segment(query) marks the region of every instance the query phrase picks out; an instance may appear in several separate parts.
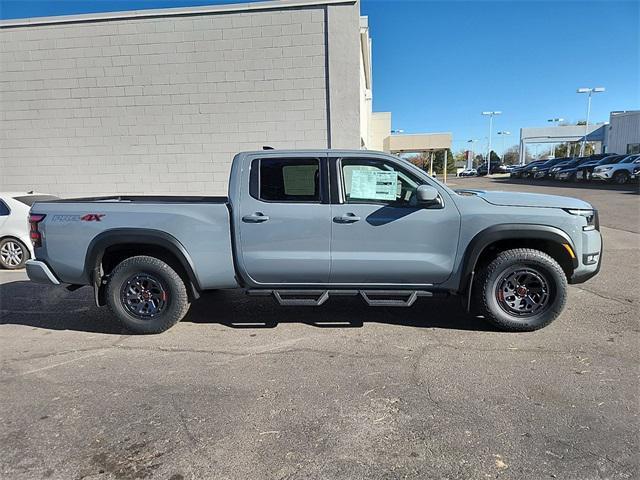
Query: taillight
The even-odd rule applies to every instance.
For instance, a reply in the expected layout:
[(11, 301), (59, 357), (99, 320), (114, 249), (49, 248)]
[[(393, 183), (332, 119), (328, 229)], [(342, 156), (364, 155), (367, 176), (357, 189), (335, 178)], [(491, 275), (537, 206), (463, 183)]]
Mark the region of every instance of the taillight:
[(30, 234), (30, 238), (34, 247), (40, 247), (42, 244), (42, 235), (38, 228), (38, 224), (45, 218), (45, 214), (29, 214)]

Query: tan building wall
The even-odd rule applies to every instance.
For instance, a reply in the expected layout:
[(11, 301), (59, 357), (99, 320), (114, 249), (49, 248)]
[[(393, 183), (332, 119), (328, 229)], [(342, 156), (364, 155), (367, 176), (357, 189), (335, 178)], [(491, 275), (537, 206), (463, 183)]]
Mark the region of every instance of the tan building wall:
[(385, 151), (396, 153), (404, 153), (419, 152), (431, 150), (437, 150), (450, 149), (452, 142), (452, 133), (433, 133), (431, 134), (409, 134), (391, 135), (385, 139)]
[(292, 0), (284, 1), (74, 16), (0, 22), (0, 190), (36, 190), (64, 196), (139, 193), (226, 194), (231, 159), (237, 151), (260, 149), (264, 144), (279, 148), (357, 148), (361, 147), (359, 85), (361, 47), (359, 4), (354, 0)]
[(385, 141), (391, 134), (391, 112), (373, 112), (371, 118), (371, 132), (369, 150), (385, 151)]

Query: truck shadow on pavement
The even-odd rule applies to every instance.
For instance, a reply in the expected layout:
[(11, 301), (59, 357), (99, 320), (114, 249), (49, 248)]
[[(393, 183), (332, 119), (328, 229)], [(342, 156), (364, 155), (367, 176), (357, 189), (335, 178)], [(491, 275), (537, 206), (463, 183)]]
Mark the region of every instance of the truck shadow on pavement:
[[(282, 307), (269, 297), (250, 297), (239, 291), (214, 291), (203, 293), (200, 299), (194, 302), (183, 322), (198, 324), (217, 324), (236, 329), (253, 329), (276, 328), (279, 324), (300, 323), (319, 328), (361, 328), (367, 323), (379, 323), (419, 328), (439, 328), (478, 331), (495, 331), (493, 327), (482, 319), (466, 313), (459, 298), (433, 299), (418, 299), (412, 307), (368, 307), (360, 297), (333, 297), (320, 307)], [(0, 324), (22, 325), (44, 329), (81, 331), (90, 333), (123, 334), (129, 333), (121, 327), (107, 308), (97, 308), (93, 302), (93, 291), (87, 287), (71, 292), (64, 288), (44, 286), (25, 281), (17, 281), (0, 284)]]

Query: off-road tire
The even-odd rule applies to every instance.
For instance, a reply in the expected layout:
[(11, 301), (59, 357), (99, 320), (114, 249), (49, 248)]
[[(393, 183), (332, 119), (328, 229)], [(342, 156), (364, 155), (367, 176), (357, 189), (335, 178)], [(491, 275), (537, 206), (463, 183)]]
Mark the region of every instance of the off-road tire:
[[(134, 256), (124, 260), (113, 269), (108, 282), (106, 296), (107, 304), (122, 325), (129, 331), (139, 334), (154, 334), (164, 332), (181, 320), (186, 314), (189, 308), (189, 300), (184, 282), (178, 273), (166, 263), (156, 258), (148, 256)], [(137, 275), (148, 275), (157, 280), (161, 285), (165, 300), (163, 308), (156, 314), (147, 318), (139, 318), (127, 308), (124, 292), (128, 281)]]
[(613, 183), (620, 185), (627, 183), (630, 177), (630, 175), (625, 171), (619, 171), (615, 173), (614, 174), (612, 178)]
[[(480, 314), (484, 315), (485, 319), (502, 330), (515, 332), (532, 331), (545, 327), (558, 317), (562, 311), (566, 302), (567, 292), (567, 281), (565, 273), (558, 263), (551, 257), (545, 253), (534, 249), (524, 248), (502, 251), (491, 261), (481, 269), (474, 286), (475, 296), (475, 307)], [(548, 286), (548, 299), (543, 310), (537, 313), (526, 316), (520, 316), (511, 313), (501, 306), (497, 291), (498, 285), (503, 279), (503, 275), (512, 270), (521, 268), (534, 270), (542, 275)]]
[[(0, 259), (0, 267), (10, 270), (14, 270), (24, 268), (26, 262), (30, 257), (30, 253), (27, 247), (20, 241), (14, 238), (5, 238), (0, 241)], [(18, 263), (15, 263), (15, 253), (21, 255)], [(8, 262), (3, 258), (3, 254), (8, 256), (9, 261)], [(17, 249), (21, 250), (21, 253), (15, 251)]]

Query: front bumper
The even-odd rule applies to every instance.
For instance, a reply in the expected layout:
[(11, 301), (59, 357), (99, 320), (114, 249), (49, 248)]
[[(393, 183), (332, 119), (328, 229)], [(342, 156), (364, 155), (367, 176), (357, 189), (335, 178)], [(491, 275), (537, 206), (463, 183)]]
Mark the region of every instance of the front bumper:
[[(568, 280), (570, 284), (576, 284), (585, 282), (597, 274), (600, 270), (602, 262), (603, 249), (602, 236), (598, 230), (582, 231), (581, 251), (578, 253), (578, 265), (574, 270), (572, 275)], [(597, 254), (597, 263), (587, 264), (586, 259)]]
[(59, 285), (60, 281), (58, 280), (50, 269), (44, 262), (37, 260), (28, 260), (25, 266), (27, 274), (30, 280), (36, 283), (40, 283), (54, 285)]
[(592, 174), (592, 179), (606, 180), (610, 180), (612, 177), (613, 171), (611, 170), (607, 170), (609, 171), (594, 171)]
[(566, 180), (570, 178), (573, 172), (558, 172), (556, 175), (556, 179), (559, 180)]

